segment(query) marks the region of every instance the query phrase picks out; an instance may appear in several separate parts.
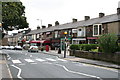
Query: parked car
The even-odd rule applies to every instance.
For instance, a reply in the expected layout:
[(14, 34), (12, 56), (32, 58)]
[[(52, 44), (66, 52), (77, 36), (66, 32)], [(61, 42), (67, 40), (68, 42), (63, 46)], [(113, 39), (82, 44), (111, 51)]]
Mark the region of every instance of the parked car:
[(4, 46), (3, 50), (4, 49), (9, 49), (9, 46)]
[(16, 48), (13, 46), (9, 46), (10, 51), (11, 50), (14, 50)]
[(15, 46), (15, 48), (13, 49), (18, 50), (22, 50), (22, 47), (20, 46)]
[(4, 46), (0, 46), (0, 51), (3, 47)]
[(39, 50), (37, 46), (30, 46), (30, 49), (29, 47), (28, 52), (38, 52)]
[(24, 44), (23, 47), (23, 49), (28, 50), (30, 47), (30, 45), (28, 44)]

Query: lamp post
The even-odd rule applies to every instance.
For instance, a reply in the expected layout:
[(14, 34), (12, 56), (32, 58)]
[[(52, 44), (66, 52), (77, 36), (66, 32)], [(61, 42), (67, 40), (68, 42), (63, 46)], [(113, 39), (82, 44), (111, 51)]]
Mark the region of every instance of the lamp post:
[(66, 39), (67, 31), (64, 32), (65, 36), (65, 45), (64, 54), (64, 58), (66, 58)]

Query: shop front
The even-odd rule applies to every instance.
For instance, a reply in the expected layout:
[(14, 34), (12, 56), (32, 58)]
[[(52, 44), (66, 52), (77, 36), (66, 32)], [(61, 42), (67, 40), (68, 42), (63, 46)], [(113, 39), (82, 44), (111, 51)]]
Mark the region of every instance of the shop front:
[(73, 38), (72, 40), (72, 44), (85, 44), (86, 42), (86, 38)]

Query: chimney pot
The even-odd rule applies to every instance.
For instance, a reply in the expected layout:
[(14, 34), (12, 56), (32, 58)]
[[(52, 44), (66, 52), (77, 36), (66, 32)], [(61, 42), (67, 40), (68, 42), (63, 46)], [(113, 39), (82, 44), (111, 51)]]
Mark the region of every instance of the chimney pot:
[(72, 21), (73, 19), (73, 23), (78, 21), (76, 20), (78, 19), (73, 18)]
[(46, 28), (46, 26), (42, 26), (42, 29)]
[(55, 23), (55, 26), (59, 25), (59, 22), (57, 20)]
[(39, 27), (38, 25), (37, 30), (41, 28)]
[(99, 18), (101, 18), (105, 16), (105, 14), (103, 13), (99, 13)]
[(90, 18), (90, 16), (85, 16), (85, 20), (89, 20)]
[(48, 24), (48, 28), (52, 26), (52, 24)]

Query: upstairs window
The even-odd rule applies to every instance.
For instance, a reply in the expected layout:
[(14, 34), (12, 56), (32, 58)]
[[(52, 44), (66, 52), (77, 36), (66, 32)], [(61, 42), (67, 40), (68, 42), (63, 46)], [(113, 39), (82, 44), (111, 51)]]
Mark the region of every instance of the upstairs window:
[(93, 27), (93, 36), (97, 36), (101, 35), (102, 31), (102, 25), (100, 24), (94, 24)]

